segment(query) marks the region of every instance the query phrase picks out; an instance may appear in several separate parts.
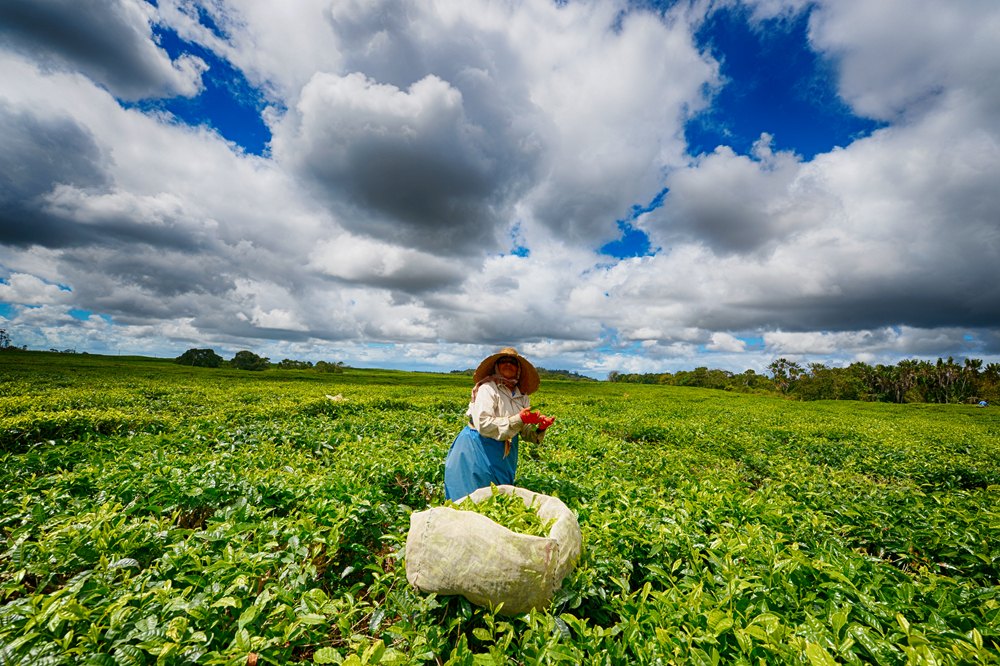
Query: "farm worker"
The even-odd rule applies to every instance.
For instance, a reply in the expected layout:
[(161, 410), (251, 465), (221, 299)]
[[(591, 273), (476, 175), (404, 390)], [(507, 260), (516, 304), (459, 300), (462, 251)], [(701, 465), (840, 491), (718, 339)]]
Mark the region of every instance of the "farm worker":
[(467, 413), (468, 423), (452, 443), (445, 461), (445, 494), (447, 499), (454, 500), (462, 498), (477, 489), (495, 484), (513, 484), (517, 466), (519, 437), (538, 444), (542, 441), (546, 429), (554, 422), (553, 418), (531, 411), (529, 395), (538, 389), (540, 382), (539, 375), (535, 367), (510, 346), (482, 360), (473, 376), (474, 384)]

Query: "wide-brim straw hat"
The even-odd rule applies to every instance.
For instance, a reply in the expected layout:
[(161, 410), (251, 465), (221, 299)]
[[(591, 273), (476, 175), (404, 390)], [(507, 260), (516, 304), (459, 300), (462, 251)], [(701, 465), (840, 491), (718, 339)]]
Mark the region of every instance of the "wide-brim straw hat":
[(501, 358), (507, 356), (513, 357), (518, 361), (520, 368), (518, 387), (523, 394), (530, 394), (537, 390), (540, 384), (540, 379), (538, 371), (529, 361), (519, 354), (515, 348), (507, 347), (486, 358), (479, 364), (473, 376), (475, 385), (484, 378), (493, 375), (496, 362)]

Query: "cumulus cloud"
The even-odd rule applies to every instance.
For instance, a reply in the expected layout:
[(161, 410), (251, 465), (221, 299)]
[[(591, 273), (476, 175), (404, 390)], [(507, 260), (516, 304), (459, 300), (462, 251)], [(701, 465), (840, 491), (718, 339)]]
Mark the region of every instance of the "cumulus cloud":
[[(726, 84), (713, 57), (697, 47), (696, 32), (723, 2), (681, 2), (656, 13), (625, 2), (347, 1), (189, 0), (82, 2), (13, 0), (0, 9), (0, 293), (18, 344), (162, 353), (186, 346), (252, 347), (273, 358), (301, 355), (376, 365), (398, 360), (413, 367), (464, 368), (496, 347), (514, 343), (546, 367), (571, 367), (593, 373), (675, 371), (701, 365), (762, 369), (774, 354), (845, 362), (921, 354), (1000, 353), (996, 174), (1000, 163), (1000, 81), (996, 40), (1000, 12), (992, 2), (940, 3), (762, 0), (747, 3), (759, 23), (809, 12), (809, 45), (835, 73), (839, 96), (855, 113), (884, 122), (882, 128), (839, 149), (808, 158), (775, 148), (768, 126), (749, 155), (724, 144), (709, 154), (690, 155), (684, 125)], [(211, 129), (121, 102), (198, 93), (206, 63), (190, 55), (169, 55), (154, 40), (154, 29), (170, 30), (239, 70), (268, 99), (264, 117), (274, 137), (263, 158), (246, 154)], [(618, 259), (598, 253), (626, 219), (650, 238), (652, 256)], [(645, 209), (666, 188), (662, 206)]]
[[(105, 186), (108, 180), (104, 165), (107, 159), (91, 133), (68, 114), (51, 117), (41, 117), (32, 112), (15, 110), (0, 100), (0, 132), (4, 137), (4, 150), (0, 151), (0, 172), (5, 176), (0, 182), (0, 241), (20, 245), (44, 242), (59, 245), (79, 241), (83, 235), (69, 224), (44, 210), (46, 197), (58, 186), (95, 187)], [(58, 153), (65, 153), (64, 159), (52, 159)]]
[(687, 25), (680, 15), (664, 20), (650, 14), (628, 14), (615, 30), (619, 8), (615, 3), (557, 6), (545, 1), (512, 6), (478, 3), (392, 3), (392, 12), (379, 3), (340, 3), (331, 11), (331, 19), (346, 74), (316, 73), (303, 88), (293, 109), (275, 129), (274, 153), (325, 191), (353, 232), (447, 253), (497, 247), (510, 225), (515, 203), (529, 200), (524, 222), (538, 224), (552, 234), (599, 247), (617, 233), (615, 222), (635, 201), (650, 198), (659, 190), (658, 167), (679, 163), (684, 150), (677, 125), (707, 102), (703, 87), (718, 75), (714, 62), (697, 52)]
[(326, 275), (352, 282), (415, 292), (438, 289), (461, 283), (465, 277), (462, 266), (456, 261), (408, 248), (390, 245), (346, 234), (334, 238), (321, 241), (310, 254), (310, 265)]
[[(724, 147), (667, 177), (670, 188), (665, 207), (638, 220), (656, 242), (670, 248), (689, 240), (703, 247), (704, 270), (723, 291), (707, 290), (701, 302), (715, 304), (705, 323), (730, 330), (755, 325), (769, 325), (799, 330), (870, 328), (895, 323), (932, 328), (964, 324), (991, 328), (1000, 323), (1000, 288), (993, 277), (1000, 254), (1000, 232), (993, 212), (1000, 202), (991, 174), (1000, 160), (1000, 140), (984, 128), (968, 107), (944, 104), (913, 123), (878, 131), (874, 135), (804, 163), (789, 155), (765, 155), (760, 159), (737, 155)], [(687, 253), (677, 252), (656, 262), (698, 271), (686, 261)]]
[(765, 333), (763, 337), (765, 345), (777, 356), (793, 356), (812, 353), (824, 355), (835, 354), (844, 349), (866, 348), (870, 350), (886, 344), (889, 339), (896, 338), (891, 330), (874, 331), (855, 331), (838, 333), (826, 332), (805, 332), (801, 333), (777, 331)]
[(996, 4), (987, 0), (942, 4), (927, 0), (894, 0), (872, 3), (861, 0), (847, 0), (843, 2), (824, 1), (810, 17), (810, 40), (820, 50), (838, 60), (841, 94), (859, 113), (886, 120), (918, 114), (934, 107), (939, 98), (960, 91), (975, 91), (973, 104), (982, 105), (980, 118), (997, 129), (997, 105), (1000, 101), (1000, 46), (995, 38), (1000, 22)]
[(525, 143), (516, 137), (500, 137), (467, 117), (459, 90), (433, 75), (417, 81), (405, 91), (375, 82), (358, 73), (341, 76), (318, 74), (303, 90), (294, 117), (299, 121), (294, 128), (279, 127), (273, 144), (275, 156), (314, 183), (352, 231), (424, 250), (452, 254), (478, 247), (496, 247), (496, 228), (505, 220), (499, 216), (509, 208), (508, 198), (523, 187), (524, 177), (530, 173), (531, 149), (520, 153), (515, 147)]
[(6, 0), (0, 7), (0, 44), (26, 53), (47, 66), (82, 72), (108, 89), (119, 98), (130, 100), (178, 95), (191, 96), (201, 90), (200, 78), (206, 67), (201, 59), (187, 54), (173, 61), (153, 40), (151, 26), (154, 10), (152, 6), (139, 0)]
[(747, 344), (746, 342), (730, 334), (722, 332), (714, 332), (711, 336), (709, 344), (705, 346), (711, 351), (728, 352), (742, 352), (746, 350)]
[[(342, 59), (337, 40), (327, 13), (331, 9), (347, 3), (331, 3), (327, 0), (298, 0), (294, 3), (274, 2), (270, 0), (241, 0), (237, 2), (191, 2), (187, 0), (159, 0), (157, 4), (160, 24), (175, 31), (183, 39), (198, 45), (230, 63), (244, 74), (253, 85), (266, 93), (277, 106), (285, 106), (317, 72), (340, 71)], [(209, 17), (208, 26), (202, 17)]]
[(773, 246), (801, 228), (803, 220), (789, 211), (794, 209), (788, 202), (789, 191), (799, 171), (799, 160), (791, 153), (773, 153), (770, 148), (771, 136), (764, 134), (756, 144), (753, 157), (735, 154), (731, 148), (721, 145), (711, 154), (697, 158), (690, 166), (672, 172), (666, 179), (670, 199), (669, 204), (659, 215), (648, 217), (642, 224), (660, 243), (668, 244), (676, 238), (702, 243), (719, 253), (748, 252)]
[(613, 238), (618, 231), (606, 221), (623, 218), (633, 204), (649, 201), (662, 187), (661, 173), (684, 164), (683, 123), (708, 103), (707, 91), (718, 84), (718, 63), (695, 49), (689, 17), (678, 10), (662, 19), (646, 13), (628, 14), (616, 31), (605, 27), (614, 20), (615, 5), (595, 3), (588, 6), (571, 5), (578, 14), (560, 18), (575, 30), (554, 39), (534, 36), (544, 66), (536, 69), (533, 96), (549, 115), (555, 128), (547, 158), (548, 174), (529, 198), (534, 217), (557, 236), (596, 247)]
[(14, 273), (4, 282), (0, 283), (0, 302), (19, 304), (42, 305), (67, 304), (72, 302), (71, 295), (68, 289), (61, 288), (57, 285), (47, 283), (33, 275), (21, 273)]

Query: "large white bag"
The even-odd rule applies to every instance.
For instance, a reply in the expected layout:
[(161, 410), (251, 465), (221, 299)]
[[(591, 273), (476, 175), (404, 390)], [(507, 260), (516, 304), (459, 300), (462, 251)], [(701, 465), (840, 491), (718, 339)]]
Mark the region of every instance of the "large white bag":
[[(557, 498), (509, 485), (494, 486), (499, 493), (519, 496), (528, 508), (534, 506), (543, 523), (555, 519), (546, 538), (514, 532), (479, 513), (438, 507), (412, 514), (405, 552), (407, 580), (419, 591), (448, 595), (461, 595), (476, 605), (494, 608), (503, 603), (500, 613), (512, 615), (546, 607), (566, 576), (576, 564), (581, 552), (582, 536), (576, 516)], [(456, 503), (466, 500), (478, 503), (491, 497), (493, 492), (489, 487), (479, 489)]]

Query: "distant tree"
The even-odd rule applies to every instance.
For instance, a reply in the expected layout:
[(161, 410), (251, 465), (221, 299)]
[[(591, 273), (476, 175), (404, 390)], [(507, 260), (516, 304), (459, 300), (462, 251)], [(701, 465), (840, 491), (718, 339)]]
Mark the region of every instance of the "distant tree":
[(723, 389), (730, 385), (730, 381), (732, 377), (732, 373), (723, 370), (715, 369), (709, 369), (705, 366), (701, 366), (692, 371), (680, 371), (674, 374), (672, 378), (664, 381), (662, 377), (659, 383), (672, 383), (677, 386), (688, 386), (708, 388)]
[(596, 381), (594, 378), (583, 375), (568, 370), (556, 369), (552, 370), (541, 367), (536, 367), (537, 370), (541, 378), (551, 378), (578, 381)]
[(932, 383), (934, 396), (933, 402), (945, 403), (960, 402), (964, 396), (961, 390), (965, 388), (962, 380), (962, 367), (950, 355), (946, 361), (939, 357), (934, 367)]
[(965, 358), (964, 365), (958, 381), (958, 396), (961, 401), (966, 401), (975, 394), (979, 381), (980, 374), (983, 367), (983, 361), (979, 359), (975, 359)]
[(804, 400), (814, 400), (831, 399), (833, 395), (834, 372), (821, 363), (810, 363), (806, 372), (799, 379), (796, 389), (797, 398)]
[(867, 393), (864, 378), (863, 363), (856, 363), (846, 368), (830, 369), (834, 377), (833, 385), (834, 394), (829, 398), (839, 400), (863, 400)]
[(1000, 364), (996, 363), (989, 363), (985, 367), (980, 377), (978, 393), (981, 399), (985, 399), (992, 403), (1000, 402)]
[(314, 369), (321, 372), (338, 373), (343, 371), (344, 364), (341, 360), (333, 363), (325, 361), (319, 361), (315, 363)]
[(874, 394), (879, 402), (894, 402), (899, 403), (903, 402), (902, 397), (905, 393), (904, 387), (908, 384), (905, 377), (910, 371), (900, 366), (895, 366), (883, 364), (879, 364), (874, 367), (872, 375)]
[(252, 352), (247, 350), (241, 350), (236, 353), (234, 357), (230, 362), (231, 367), (243, 370), (257, 371), (266, 370), (269, 366), (269, 358), (259, 356)]
[(0, 350), (2, 350), (10, 348), (12, 343), (11, 339), (6, 329), (0, 329)]
[(772, 362), (768, 367), (772, 374), (773, 381), (782, 393), (788, 393), (803, 373), (802, 367), (797, 363), (789, 360), (782, 357)]
[(1000, 363), (988, 363), (983, 372), (983, 378), (994, 383), (1000, 383)]
[(211, 349), (199, 349), (191, 348), (175, 359), (175, 362), (182, 365), (200, 367), (219, 368), (225, 360)]
[(284, 359), (275, 366), (280, 369), (291, 369), (296, 370), (309, 369), (313, 367), (312, 363), (308, 361), (303, 361), (288, 359)]

